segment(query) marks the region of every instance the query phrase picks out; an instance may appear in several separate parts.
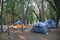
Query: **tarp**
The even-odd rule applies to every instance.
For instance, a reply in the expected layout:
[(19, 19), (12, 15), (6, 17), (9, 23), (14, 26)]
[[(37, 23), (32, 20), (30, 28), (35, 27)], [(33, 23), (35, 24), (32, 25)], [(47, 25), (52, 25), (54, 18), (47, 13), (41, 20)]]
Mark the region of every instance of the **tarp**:
[(43, 22), (39, 22), (35, 24), (31, 30), (31, 32), (34, 32), (43, 33), (47, 34), (48, 32), (48, 28)]
[(13, 24), (24, 24), (20, 21), (18, 21)]
[(50, 19), (46, 20), (44, 23), (50, 28), (51, 27), (52, 28), (56, 28), (56, 22), (54, 20)]

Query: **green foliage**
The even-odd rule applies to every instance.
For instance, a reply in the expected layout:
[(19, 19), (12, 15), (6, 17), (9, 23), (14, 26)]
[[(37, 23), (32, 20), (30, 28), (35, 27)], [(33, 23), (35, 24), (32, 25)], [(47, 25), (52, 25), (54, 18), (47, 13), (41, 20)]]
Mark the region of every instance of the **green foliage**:
[[(13, 13), (12, 12), (13, 2), (14, 4), (14, 20), (17, 21), (15, 20), (20, 20), (22, 17), (21, 8), (22, 10), (21, 6), (21, 1), (23, 0), (5, 0), (4, 4), (3, 7), (4, 5), (3, 11), (3, 15), (2, 13), (3, 19), (2, 18), (3, 24), (6, 24), (7, 20), (6, 22), (7, 18), (7, 14)], [(29, 0), (24, 0), (24, 11), (25, 17), (26, 15), (25, 20), (26, 20), (31, 23), (33, 23), (36, 19), (36, 15), (34, 14), (35, 12), (35, 8), (36, 10), (35, 6), (32, 5), (32, 1), (32, 0), (29, 1), (29, 4), (28, 1)], [(53, 19), (54, 17), (56, 20), (56, 10), (55, 5), (53, 1), (54, 0), (46, 0), (51, 6), (53, 8), (52, 11), (52, 15), (51, 15)], [(43, 17), (47, 18), (48, 17), (49, 18), (50, 17), (48, 9), (46, 8), (45, 12), (45, 16)], [(33, 0), (34, 3), (36, 1), (34, 0)], [(30, 3), (30, 7), (29, 5)], [(39, 6), (41, 6), (40, 4)], [(1, 7), (1, 6), (0, 5), (0, 7)], [(37, 8), (37, 10), (38, 10), (38, 9)], [(27, 12), (26, 13), (26, 11), (27, 11)], [(38, 17), (39, 17), (39, 16), (38, 15)], [(23, 11), (22, 11), (22, 12), (23, 12)]]
[(53, 0), (46, 0), (51, 6), (56, 12), (56, 8)]
[(27, 16), (27, 20), (31, 22), (29, 23), (33, 23), (34, 22), (36, 18), (35, 19), (35, 15), (34, 15), (32, 10), (35, 10), (35, 7), (31, 6), (27, 9), (29, 9), (28, 14), (30, 16)]
[[(57, 10), (56, 12), (56, 7), (53, 0), (46, 0), (50, 5), (52, 8), (52, 13), (51, 17), (55, 20), (56, 20), (56, 14)], [(46, 9), (47, 11), (48, 11), (48, 9)], [(48, 16), (48, 18), (49, 18), (49, 17)], [(47, 12), (47, 13), (48, 13), (48, 12)]]

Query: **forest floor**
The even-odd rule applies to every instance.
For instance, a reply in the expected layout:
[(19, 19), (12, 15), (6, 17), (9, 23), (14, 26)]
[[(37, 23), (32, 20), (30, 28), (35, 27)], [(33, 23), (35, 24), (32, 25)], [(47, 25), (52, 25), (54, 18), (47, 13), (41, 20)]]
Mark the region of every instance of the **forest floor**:
[(57, 28), (54, 29), (50, 29), (50, 31), (48, 35), (39, 33), (35, 33), (31, 32), (30, 31), (32, 27), (31, 25), (30, 27), (29, 27), (22, 32), (23, 31), (17, 30), (10, 30), (10, 35), (8, 37), (8, 32), (0, 33), (0, 40), (60, 40), (60, 28), (55, 29)]

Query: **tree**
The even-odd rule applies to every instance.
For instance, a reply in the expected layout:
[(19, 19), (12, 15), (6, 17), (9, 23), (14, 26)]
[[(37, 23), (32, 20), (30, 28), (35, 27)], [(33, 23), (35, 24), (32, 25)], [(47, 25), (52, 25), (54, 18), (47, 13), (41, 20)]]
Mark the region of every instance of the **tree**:
[(41, 18), (41, 12), (40, 5), (40, 1), (39, 0), (35, 0), (38, 8), (39, 10), (39, 15), (38, 17), (36, 13), (36, 15), (40, 22), (41, 20), (42, 22)]
[(56, 4), (57, 12), (57, 18), (56, 16), (57, 20), (57, 25), (58, 27), (60, 16), (60, 0), (54, 0), (55, 6)]
[(60, 16), (59, 12), (60, 8), (59, 10), (60, 5), (59, 7), (60, 1), (60, 0), (46, 0), (51, 6), (56, 13), (56, 22), (58, 27), (59, 21), (59, 17), (60, 19), (59, 14)]
[(1, 9), (0, 18), (1, 30), (1, 34), (3, 31), (3, 27), (2, 20), (3, 8), (3, 0), (1, 2)]
[(12, 13), (11, 20), (13, 24), (14, 22), (14, 0), (12, 0), (12, 2), (11, 6), (12, 4), (11, 9), (11, 15)]
[(41, 21), (44, 22), (44, 0), (42, 0), (42, 10), (41, 17)]
[(22, 21), (25, 25), (25, 21), (24, 16), (25, 16), (24, 11), (24, 1), (23, 0), (19, 0), (21, 1), (21, 7), (20, 8), (22, 9), (20, 9), (22, 16)]
[(48, 8), (52, 11), (50, 14), (52, 13), (53, 14), (49, 17), (52, 17), (56, 22), (56, 16), (57, 12), (56, 7), (53, 0), (45, 0), (47, 1), (49, 6), (48, 7), (50, 6), (52, 8)]

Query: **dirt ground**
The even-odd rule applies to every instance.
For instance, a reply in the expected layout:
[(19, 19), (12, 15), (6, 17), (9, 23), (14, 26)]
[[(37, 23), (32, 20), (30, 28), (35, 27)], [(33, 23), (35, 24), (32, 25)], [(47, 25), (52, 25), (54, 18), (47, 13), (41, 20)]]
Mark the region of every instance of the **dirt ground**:
[(32, 27), (27, 28), (29, 29), (24, 29), (23, 33), (21, 30), (10, 30), (10, 35), (8, 37), (8, 32), (3, 33), (1, 34), (0, 32), (0, 40), (60, 40), (60, 29), (50, 29), (50, 31), (48, 35), (39, 33), (34, 33), (30, 32), (30, 30)]

